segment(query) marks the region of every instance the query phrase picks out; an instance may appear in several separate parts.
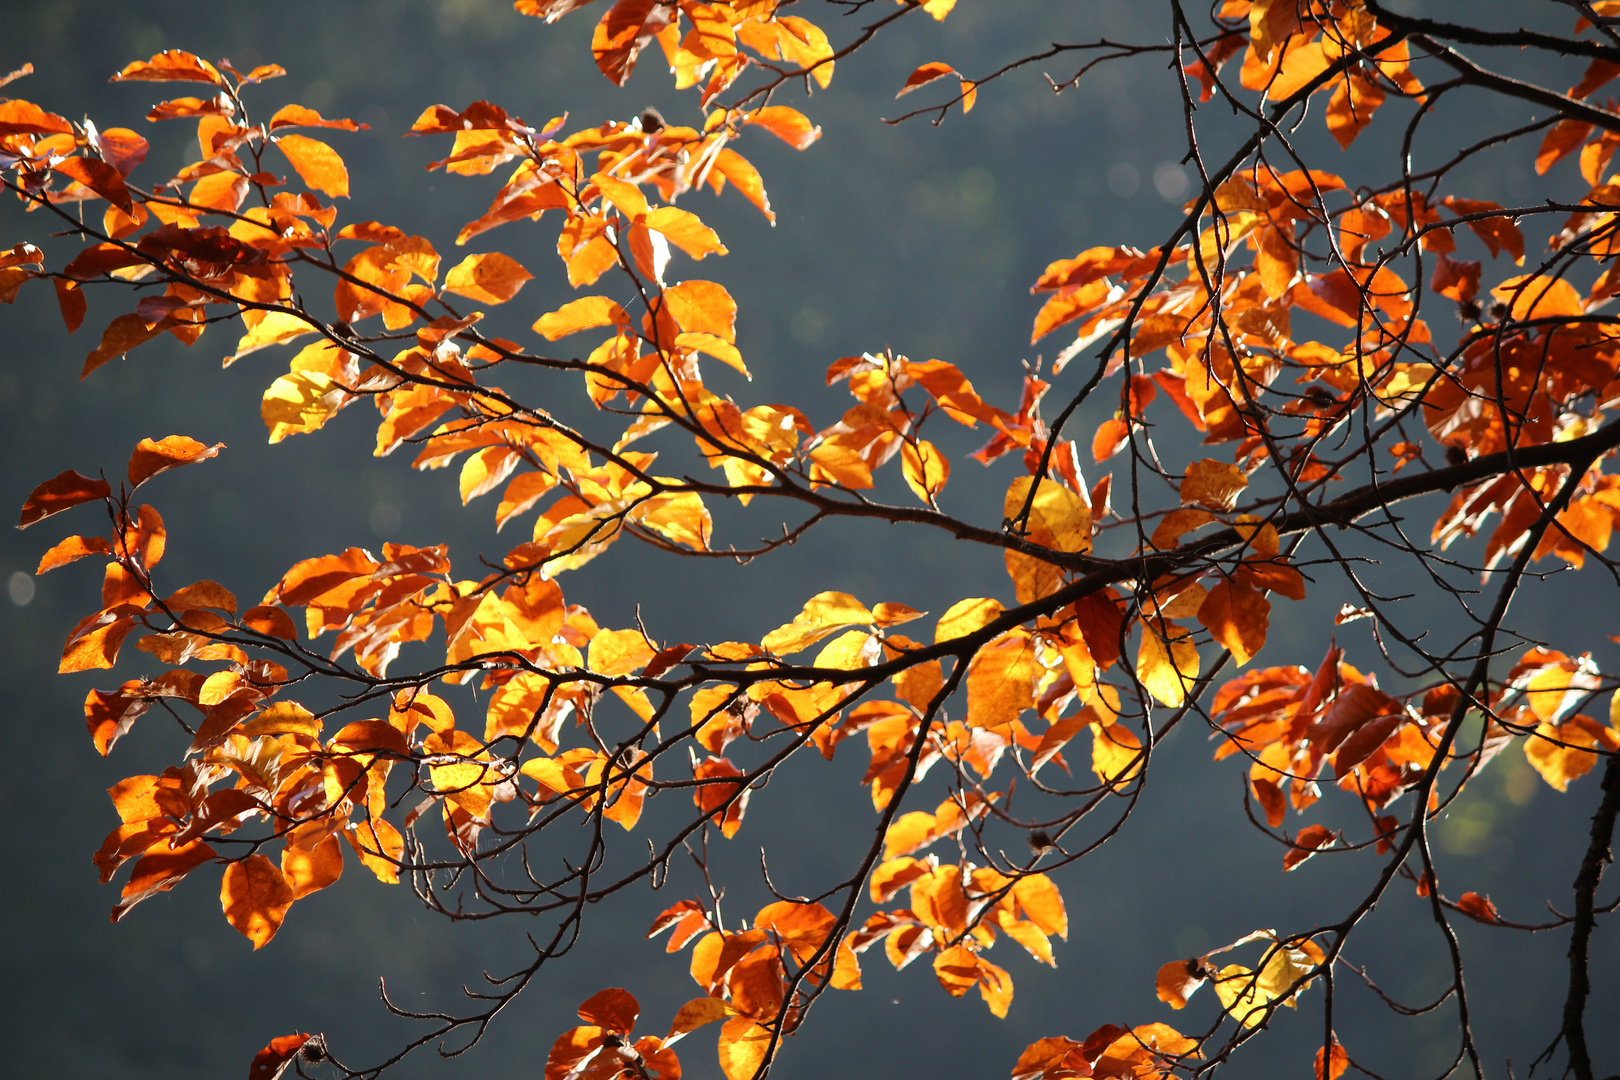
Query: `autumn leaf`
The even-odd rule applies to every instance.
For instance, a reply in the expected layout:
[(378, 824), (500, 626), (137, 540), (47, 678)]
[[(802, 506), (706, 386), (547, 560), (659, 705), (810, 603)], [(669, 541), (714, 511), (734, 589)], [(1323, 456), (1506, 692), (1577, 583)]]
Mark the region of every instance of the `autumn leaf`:
[(304, 1033), (296, 1033), (274, 1039), (256, 1054), (251, 1065), (249, 1080), (278, 1080), (287, 1064), (315, 1037)]
[(1155, 627), (1143, 625), (1135, 668), (1137, 677), (1152, 696), (1166, 707), (1177, 708), (1185, 703), (1188, 691), (1200, 672), (1200, 660), (1196, 647), (1185, 632), (1172, 624), (1166, 627), (1165, 636)]
[(152, 477), (169, 469), (215, 457), (224, 446), (223, 442), (209, 446), (185, 436), (171, 435), (160, 440), (144, 439), (137, 445), (130, 459), (127, 472), (130, 485), (135, 488)]
[(255, 853), (227, 865), (221, 887), (221, 901), (227, 919), (231, 925), (252, 942), (255, 950), (268, 943), (279, 929), (294, 898), (294, 894), (283, 873), (264, 855)]
[(498, 252), (469, 256), (447, 273), (443, 290), (461, 295), (482, 303), (497, 304), (511, 300), (533, 276), (516, 261)]
[(295, 134), (282, 134), (275, 139), (275, 145), (292, 165), (306, 185), (331, 197), (347, 197), (349, 193), (349, 175), (342, 158), (328, 145), (318, 140)]
[(183, 81), (204, 82), (224, 86), (224, 78), (215, 66), (190, 53), (175, 48), (154, 55), (149, 61), (132, 62), (112, 77), (110, 81)]
[(803, 114), (788, 106), (767, 106), (750, 112), (745, 119), (747, 123), (762, 127), (798, 150), (805, 150), (821, 136), (820, 126), (813, 126)]
[(1200, 506), (1218, 512), (1229, 512), (1234, 508), (1237, 498), (1248, 485), (1247, 478), (1239, 467), (1233, 464), (1206, 458), (1189, 466), (1181, 486), (1182, 506)]
[(35, 488), (22, 508), (18, 528), (25, 528), (45, 518), (82, 503), (111, 496), (111, 487), (106, 481), (83, 476), (69, 469)]

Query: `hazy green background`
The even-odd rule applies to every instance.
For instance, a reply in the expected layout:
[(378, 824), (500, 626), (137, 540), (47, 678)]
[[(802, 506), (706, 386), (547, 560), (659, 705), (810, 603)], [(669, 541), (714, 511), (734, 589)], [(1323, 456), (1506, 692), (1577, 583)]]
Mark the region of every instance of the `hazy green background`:
[[(918, 63), (942, 58), (975, 75), (1053, 40), (1165, 38), (1163, 5), (1117, 0), (966, 0), (944, 25), (913, 17), (839, 69), (831, 90), (799, 104), (825, 132), (803, 155), (756, 134), (740, 148), (762, 168), (779, 219), (774, 229), (734, 194), (684, 203), (718, 228), (734, 254), (701, 267), (740, 299), (739, 340), (756, 380), (720, 382), (742, 402), (793, 400), (829, 424), (849, 399), (816, 386), (832, 358), (884, 346), (959, 363), (990, 398), (1014, 401), (1036, 301), (1026, 287), (1047, 263), (1098, 243), (1154, 244), (1174, 219), (1172, 164), (1185, 149), (1173, 84), (1157, 59), (1099, 71), (1074, 92), (1053, 96), (1035, 68), (986, 89), (971, 116), (888, 128), (892, 92)], [(522, 960), (527, 923), (452, 927), (351, 867), (341, 885), (300, 903), (277, 941), (256, 957), (222, 918), (209, 871), (109, 926), (115, 886), (97, 886), (89, 857), (115, 819), (101, 790), (121, 777), (168, 763), (174, 741), (151, 716), (104, 762), (83, 736), (82, 695), (126, 676), (54, 676), (61, 639), (93, 602), (96, 570), (76, 566), (38, 581), (30, 604), (0, 601), (7, 768), (0, 772), (4, 1009), (8, 1074), (77, 1077), (240, 1076), (255, 1049), (288, 1030), (322, 1030), (345, 1060), (366, 1064), (409, 1034), (374, 998), (379, 975), (402, 1004), (452, 1006), (455, 986)], [(190, 124), (150, 125), (139, 119), (162, 88), (105, 82), (125, 61), (175, 46), (247, 66), (278, 61), (291, 74), (252, 93), (262, 115), (287, 100), (372, 123), (369, 133), (331, 137), (348, 162), (356, 196), (342, 220), (380, 219), (429, 236), (448, 257), (457, 227), (483, 210), (495, 183), (422, 172), (444, 142), (398, 138), (425, 105), (490, 99), (535, 123), (568, 110), (573, 126), (630, 116), (650, 102), (687, 121), (695, 104), (671, 93), (655, 52), (625, 92), (615, 91), (589, 63), (590, 10), (548, 27), (495, 0), (247, 4), (6, 0), (0, 72), (32, 60), (39, 72), (6, 90), (70, 117), (152, 130), (148, 179), (179, 166)], [(257, 399), (286, 359), (273, 349), (219, 372), (232, 333), (215, 329), (189, 352), (165, 338), (79, 382), (81, 359), (121, 301), (96, 294), (85, 329), (67, 339), (44, 286), (31, 286), (0, 317), (0, 506), (19, 506), (34, 483), (67, 467), (116, 474), (136, 439), (179, 432), (231, 446), (219, 460), (165, 477), (152, 493), (170, 527), (169, 582), (215, 577), (248, 598), (298, 558), (382, 539), (450, 543), (463, 575), (497, 547), (488, 500), (462, 511), (451, 474), (412, 474), (406, 460), (370, 458), (371, 426), (358, 407), (320, 434), (266, 447)], [(951, 1002), (922, 964), (896, 976), (876, 950), (866, 955), (867, 991), (825, 997), (777, 1076), (1002, 1076), (1031, 1039), (1159, 1018), (1191, 1031), (1215, 1020), (1209, 993), (1177, 1016), (1153, 998), (1156, 966), (1268, 925), (1291, 929), (1336, 917), (1360, 894), (1370, 861), (1320, 859), (1284, 878), (1278, 849), (1243, 822), (1240, 767), (1208, 765), (1209, 745), (1190, 727), (1166, 742), (1139, 814), (1114, 845), (1063, 876), (1074, 932), (1049, 971), (1005, 943), (991, 954), (1018, 985), (1011, 1016), (997, 1022), (976, 997)], [(959, 597), (1006, 592), (998, 559), (901, 530), (844, 528), (746, 569), (620, 549), (563, 582), (606, 625), (626, 625), (638, 606), (655, 636), (686, 640), (751, 637), (771, 628), (822, 587), (938, 611)], [(1452, 891), (1488, 891), (1512, 917), (1535, 920), (1543, 897), (1565, 904), (1596, 788), (1589, 779), (1557, 798), (1513, 752), (1498, 762), (1437, 830)], [(593, 911), (599, 922), (467, 1059), (447, 1065), (424, 1053), (401, 1076), (534, 1075), (580, 999), (608, 984), (633, 988), (654, 1031), (695, 989), (680, 958), (639, 940), (652, 914), (693, 887), (678, 876), (666, 890)], [(726, 858), (738, 869), (727, 910), (745, 917), (767, 898), (750, 868), (765, 843), (781, 888), (813, 889), (851, 862), (840, 828), (870, 821), (858, 749), (833, 765), (806, 762), (762, 792)], [(1463, 924), (1479, 1038), (1495, 1070), (1510, 1055), (1519, 1074), (1554, 1030), (1563, 994), (1563, 933), (1534, 940), (1488, 932)], [(1442, 945), (1422, 903), (1397, 887), (1350, 950), (1408, 1002), (1442, 986)], [(1450, 1059), (1451, 1012), (1391, 1025), (1347, 979), (1341, 982), (1339, 1030), (1353, 1053), (1388, 1076), (1429, 1076)], [(505, 250), (537, 273), (506, 320), (510, 337), (566, 298), (549, 220), (480, 237), (473, 250)], [(1577, 650), (1614, 628), (1581, 583), (1564, 574), (1513, 614), (1525, 632)], [(1239, 1060), (1238, 1075), (1306, 1075), (1321, 989)], [(1316, 662), (1327, 643), (1319, 627), (1344, 596), (1329, 582), (1308, 605), (1278, 605), (1269, 662)], [(1471, 168), (1466, 195), (1533, 201), (1541, 192), (1522, 152)], [(64, 518), (0, 540), (0, 582), (32, 569), (47, 544), (88, 521)], [(962, 463), (949, 491), (958, 510), (993, 520), (1011, 462), (990, 473)], [(1518, 114), (1477, 98), (1443, 117), (1455, 139)], [(1620, 1008), (1611, 982), (1592, 1003), (1599, 1050), (1614, 1056)], [(45, 239), (47, 221), (0, 208), (0, 246)], [(1570, 16), (1556, 4), (1489, 4), (1499, 23)], [(717, 1077), (711, 1039), (697, 1034), (683, 1048), (687, 1076)], [(1593, 957), (1600, 981), (1620, 964), (1620, 941), (1603, 927)], [(720, 537), (743, 545), (776, 527), (767, 513)], [(1374, 654), (1362, 622), (1340, 636), (1361, 663)], [(1445, 634), (1449, 614), (1417, 599), (1406, 610)], [(1369, 137), (1353, 158), (1329, 151), (1342, 169), (1390, 147)], [(564, 411), (583, 403), (572, 383), (544, 388)], [(1372, 568), (1371, 580), (1398, 592), (1410, 575)], [(845, 41), (837, 14), (806, 12)], [(1198, 114), (1220, 143), (1221, 109)], [(920, 796), (929, 807), (944, 791), (937, 773)], [(1315, 116), (1298, 141), (1321, 152)]]

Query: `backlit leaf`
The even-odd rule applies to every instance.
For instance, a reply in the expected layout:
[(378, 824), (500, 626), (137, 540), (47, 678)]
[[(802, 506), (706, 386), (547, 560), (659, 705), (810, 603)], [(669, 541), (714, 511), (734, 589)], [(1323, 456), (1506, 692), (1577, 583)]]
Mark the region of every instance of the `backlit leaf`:
[(274, 143), (292, 165), (306, 185), (331, 197), (347, 197), (349, 193), (349, 181), (348, 172), (342, 158), (328, 145), (318, 140), (295, 134), (285, 134), (277, 137)]
[(186, 436), (172, 435), (159, 440), (143, 439), (134, 450), (128, 465), (128, 478), (132, 487), (138, 486), (154, 476), (169, 469), (215, 457), (225, 444), (219, 443), (209, 446)]
[(293, 890), (280, 869), (262, 854), (252, 854), (242, 860), (228, 863), (221, 886), (221, 901), (227, 920), (258, 949), (269, 942), (279, 929), (294, 898)]
[(515, 260), (498, 252), (479, 255), (471, 255), (449, 271), (445, 277), (444, 290), (487, 304), (498, 304), (511, 300), (533, 276)]
[(35, 488), (22, 508), (18, 528), (25, 528), (45, 518), (82, 503), (111, 496), (111, 487), (106, 481), (83, 476), (69, 469)]

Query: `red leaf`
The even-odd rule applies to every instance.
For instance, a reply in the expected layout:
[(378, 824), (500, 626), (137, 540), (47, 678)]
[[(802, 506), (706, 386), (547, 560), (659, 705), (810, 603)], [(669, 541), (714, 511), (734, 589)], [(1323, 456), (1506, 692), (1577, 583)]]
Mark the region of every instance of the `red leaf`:
[(1496, 923), (1500, 921), (1500, 917), (1494, 905), (1488, 897), (1469, 890), (1463, 894), (1457, 902), (1457, 908), (1478, 921), (1488, 923)]
[(1300, 831), (1293, 841), (1293, 846), (1284, 858), (1284, 871), (1290, 871), (1309, 859), (1320, 849), (1334, 842), (1336, 838), (1334, 833), (1323, 825), (1316, 824), (1308, 826)]
[(274, 1039), (257, 1053), (250, 1068), (249, 1080), (274, 1080), (281, 1075), (286, 1065), (314, 1036), (302, 1033), (296, 1033)]

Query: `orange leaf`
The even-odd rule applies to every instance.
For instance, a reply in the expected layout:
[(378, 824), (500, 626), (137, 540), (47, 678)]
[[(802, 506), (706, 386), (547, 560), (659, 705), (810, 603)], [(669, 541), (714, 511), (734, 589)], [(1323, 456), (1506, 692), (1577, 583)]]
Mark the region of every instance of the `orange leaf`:
[(1184, 1008), (1190, 998), (1207, 980), (1203, 963), (1198, 957), (1193, 959), (1171, 961), (1161, 966), (1156, 977), (1156, 992), (1159, 999), (1167, 1003), (1174, 1009)]
[(148, 61), (133, 61), (108, 81), (186, 81), (210, 83), (219, 86), (225, 86), (225, 80), (216, 67), (193, 54), (175, 48), (155, 55)]
[(735, 345), (735, 324), (737, 305), (727, 290), (716, 282), (692, 280), (681, 283), (666, 290), (662, 296), (666, 310), (683, 331), (709, 334)]
[(333, 128), (352, 131), (369, 129), (369, 125), (346, 119), (325, 119), (315, 110), (296, 104), (289, 104), (278, 110), (272, 117), (269, 123), (269, 130), (273, 132), (286, 127), (312, 127)]
[(1234, 659), (1240, 666), (1249, 662), (1265, 644), (1269, 623), (1270, 601), (1258, 591), (1236, 580), (1220, 582), (1213, 587), (1198, 610), (1197, 617), (1216, 639), (1232, 653)]
[(83, 291), (77, 282), (58, 278), (53, 280), (60, 311), (67, 330), (70, 334), (76, 331), (82, 323), (87, 310), (87, 302)]
[[(18, 528), (25, 528), (45, 518), (82, 503), (111, 496), (111, 487), (106, 481), (83, 476), (72, 470), (68, 470), (35, 488), (22, 508)], [(47, 568), (43, 559), (40, 572)], [(61, 544), (45, 557), (55, 553)], [(72, 558), (82, 557), (75, 554)]]
[(533, 329), (548, 340), (554, 341), (560, 338), (583, 330), (606, 325), (628, 325), (629, 316), (618, 303), (605, 297), (591, 296), (572, 301), (556, 311), (544, 315), (534, 323)]
[(111, 555), (111, 546), (105, 538), (96, 537), (70, 536), (51, 548), (42, 558), (36, 571), (36, 575), (42, 574), (52, 569), (92, 555)]
[(920, 66), (908, 77), (900, 91), (896, 94), (897, 98), (905, 95), (923, 86), (947, 75), (955, 75), (959, 74), (951, 66), (942, 62), (932, 62)]
[(142, 316), (132, 313), (118, 316), (107, 327), (97, 348), (87, 355), (81, 374), (82, 379), (109, 361), (158, 336), (175, 326), (173, 318), (166, 318), (150, 327)]
[(1565, 119), (1555, 124), (1544, 137), (1535, 160), (1535, 168), (1538, 175), (1544, 174), (1561, 159), (1576, 152), (1593, 130), (1593, 125), (1584, 121)]
[(341, 157), (327, 144), (302, 135), (287, 134), (277, 137), (275, 144), (292, 165), (306, 185), (333, 197), (347, 197), (349, 193), (348, 172)]
[(133, 214), (133, 203), (121, 172), (110, 163), (85, 157), (76, 156), (65, 159), (54, 167), (55, 171), (72, 178), (122, 210), (127, 215)]
[(1489, 923), (1496, 923), (1500, 921), (1500, 917), (1494, 905), (1488, 897), (1472, 891), (1467, 891), (1457, 901), (1457, 908), (1480, 922)]
[(1348, 1055), (1344, 1048), (1335, 1038), (1332, 1043), (1325, 1071), (1323, 1048), (1318, 1048), (1315, 1059), (1315, 1072), (1316, 1080), (1338, 1080), (1348, 1068), (1349, 1062)]
[(226, 867), (221, 886), (221, 902), (227, 919), (233, 927), (253, 942), (255, 950), (269, 942), (280, 928), (288, 909), (294, 901), (294, 892), (282, 872), (264, 855), (255, 853), (240, 861), (231, 863)]
[(309, 850), (297, 848), (290, 842), (282, 854), (281, 869), (295, 899), (301, 899), (336, 882), (342, 874), (341, 846), (336, 833), (331, 833)]
[(443, 287), (445, 291), (455, 293), (482, 303), (497, 304), (511, 300), (533, 275), (515, 260), (499, 252), (469, 256), (447, 273)]
[(178, 848), (170, 848), (167, 838), (155, 842), (136, 863), (122, 893), (120, 902), (112, 909), (112, 921), (117, 922), (134, 906), (155, 893), (172, 889), (192, 870), (216, 857), (214, 849), (197, 839)]
[(666, 1046), (677, 1038), (707, 1024), (723, 1019), (732, 1014), (731, 1008), (722, 1000), (712, 997), (694, 998), (680, 1007), (671, 1023), (669, 1032), (665, 1039)]
[(71, 136), (75, 132), (72, 123), (57, 114), (47, 112), (31, 102), (20, 100), (0, 101), (0, 136), (21, 135), (43, 135), (62, 134)]
[(821, 136), (820, 126), (812, 126), (809, 120), (795, 109), (785, 106), (766, 106), (747, 115), (745, 122), (762, 127), (798, 150), (806, 149)]
[(208, 447), (198, 441), (182, 435), (171, 435), (157, 441), (148, 438), (141, 441), (134, 450), (128, 465), (128, 478), (132, 487), (137, 487), (153, 476), (172, 468), (215, 457), (224, 446), (222, 442)]

